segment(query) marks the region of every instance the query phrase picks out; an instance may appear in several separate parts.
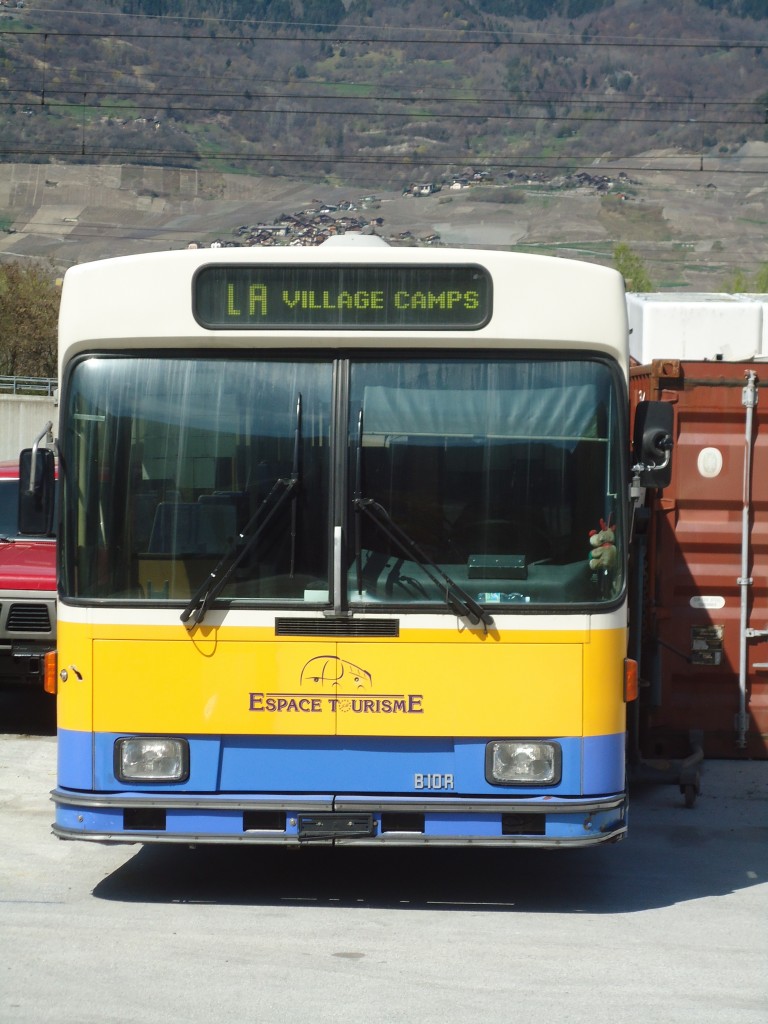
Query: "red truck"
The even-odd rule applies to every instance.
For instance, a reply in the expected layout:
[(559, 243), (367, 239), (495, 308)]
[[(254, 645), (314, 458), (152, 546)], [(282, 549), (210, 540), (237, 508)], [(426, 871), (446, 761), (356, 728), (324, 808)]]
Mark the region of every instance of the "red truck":
[(56, 539), (51, 529), (42, 535), (24, 535), (19, 533), (18, 524), (19, 489), (19, 459), (0, 463), (0, 685), (11, 683), (29, 683), (42, 685), (44, 655), (56, 647)]

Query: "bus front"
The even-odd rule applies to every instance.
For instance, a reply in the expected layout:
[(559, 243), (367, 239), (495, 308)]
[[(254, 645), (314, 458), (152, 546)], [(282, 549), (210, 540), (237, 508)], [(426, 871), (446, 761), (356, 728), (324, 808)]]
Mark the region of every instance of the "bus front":
[(338, 256), (338, 252), (197, 251), (105, 261), (69, 272), (62, 301), (60, 461), (63, 484), (58, 663), (59, 755), (55, 832), (59, 837), (119, 841), (577, 846), (620, 839), (625, 831), (625, 716), (627, 469), (626, 331), (621, 279), (603, 268), (507, 254), (370, 249)]

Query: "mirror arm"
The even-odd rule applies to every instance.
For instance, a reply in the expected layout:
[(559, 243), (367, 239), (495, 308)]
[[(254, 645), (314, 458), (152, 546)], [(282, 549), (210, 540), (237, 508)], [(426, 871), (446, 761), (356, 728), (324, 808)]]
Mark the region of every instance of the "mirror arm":
[(40, 443), (44, 437), (48, 436), (49, 441), (52, 441), (52, 431), (53, 425), (52, 421), (48, 421), (43, 429), (33, 443), (31, 450), (30, 479), (28, 491), (27, 493), (31, 495), (35, 493), (36, 467), (38, 450)]
[(672, 437), (668, 434), (664, 434), (654, 441), (654, 449), (663, 455), (663, 460), (659, 462), (645, 463), (641, 462), (631, 467), (633, 474), (666, 469), (670, 464), (674, 443)]

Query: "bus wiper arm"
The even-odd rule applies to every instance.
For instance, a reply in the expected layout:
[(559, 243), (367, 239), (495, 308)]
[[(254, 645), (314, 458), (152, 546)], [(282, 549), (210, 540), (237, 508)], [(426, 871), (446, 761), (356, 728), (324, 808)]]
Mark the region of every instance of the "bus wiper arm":
[[(265, 529), (298, 486), (298, 477), (277, 478), (273, 486), (243, 530), (235, 539), (206, 579), (192, 597), (180, 615), (181, 620), (190, 630), (202, 621), (210, 605), (226, 585), (239, 564), (258, 541)], [(254, 529), (255, 524), (261, 515), (265, 516)]]
[[(190, 631), (202, 621), (210, 605), (226, 585), (240, 562), (255, 545), (266, 528), (291, 495), (295, 498), (300, 481), (300, 460), (302, 405), (302, 396), (300, 392), (297, 396), (292, 476), (278, 478), (249, 521), (224, 554), (215, 568), (197, 590), (181, 613), (180, 619)], [(294, 509), (291, 519), (291, 575), (293, 575), (296, 528), (294, 500)]]
[(482, 622), (486, 628), (493, 626), (493, 616), (479, 604), (458, 584), (445, 573), (392, 518), (381, 504), (371, 498), (355, 497), (352, 502), (356, 512), (367, 514), (379, 527), (401, 550), (407, 558), (415, 560), (434, 584), (444, 592), (445, 602), (452, 611), (460, 617), (466, 618), (474, 625)]

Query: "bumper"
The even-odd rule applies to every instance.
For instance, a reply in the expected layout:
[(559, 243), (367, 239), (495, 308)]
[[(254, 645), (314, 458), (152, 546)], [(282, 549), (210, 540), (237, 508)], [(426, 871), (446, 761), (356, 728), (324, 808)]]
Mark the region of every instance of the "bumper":
[(621, 840), (627, 832), (626, 797), (623, 793), (588, 799), (537, 797), (523, 799), (441, 798), (277, 794), (210, 797), (191, 794), (95, 794), (58, 789), (51, 794), (57, 810), (52, 832), (60, 838), (123, 843), (246, 844), (297, 845), (452, 846), (582, 847)]

